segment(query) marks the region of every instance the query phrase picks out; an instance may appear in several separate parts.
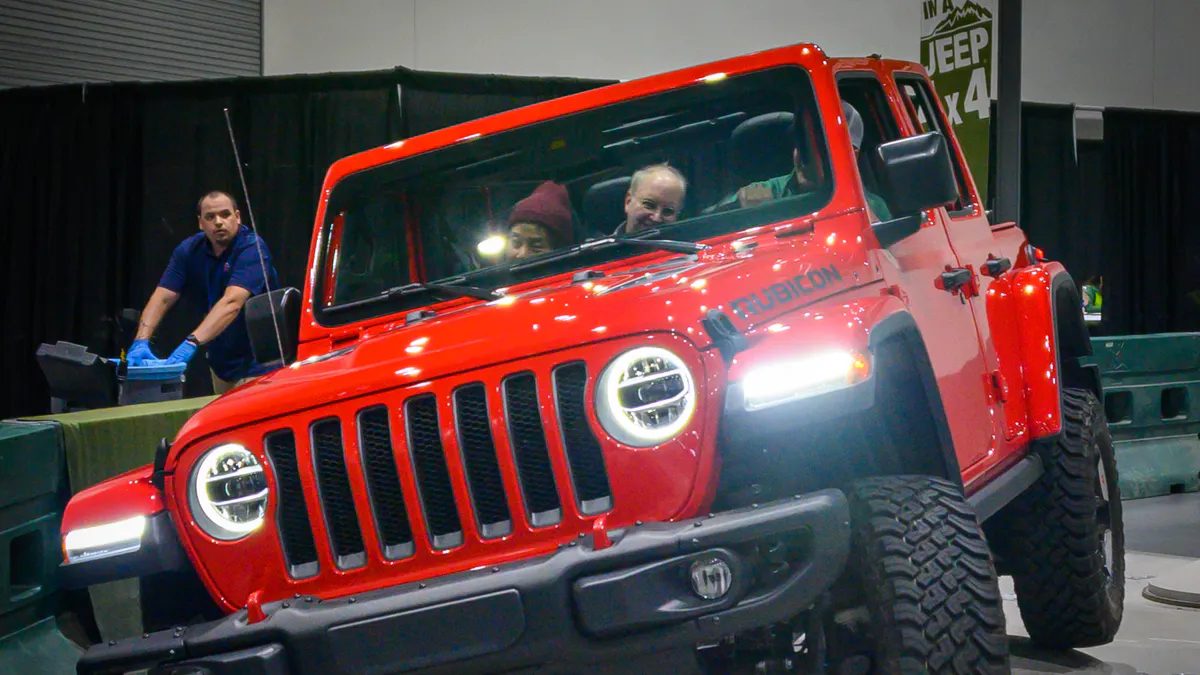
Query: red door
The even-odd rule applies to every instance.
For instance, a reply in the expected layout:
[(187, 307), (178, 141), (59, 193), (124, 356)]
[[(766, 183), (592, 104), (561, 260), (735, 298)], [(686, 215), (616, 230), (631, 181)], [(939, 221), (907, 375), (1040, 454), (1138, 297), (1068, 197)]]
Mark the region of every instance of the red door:
[[(1024, 442), (1026, 432), (1019, 415), (1005, 415), (1009, 397), (1008, 384), (1004, 378), (988, 320), (986, 305), (987, 289), (992, 279), (988, 273), (1000, 271), (1007, 259), (1009, 266), (1015, 261), (1016, 245), (995, 236), (981, 206), (976, 189), (963, 167), (960, 153), (952, 146), (951, 153), (960, 195), (958, 203), (949, 208), (939, 208), (934, 212), (948, 238), (955, 261), (953, 268), (969, 271), (971, 281), (958, 296), (971, 311), (978, 336), (983, 374), (981, 389), (986, 404), (978, 410), (986, 410), (992, 437), (979, 463), (964, 471), (964, 479), (968, 482), (1003, 462), (1010, 453)], [(896, 81), (915, 132), (940, 131), (949, 139), (945, 129), (946, 121), (933, 92), (924, 78), (915, 74), (897, 74)], [(1014, 395), (1010, 405), (1018, 405)]]
[[(888, 286), (905, 302), (923, 337), (936, 378), (958, 462), (967, 474), (995, 451), (996, 441), (992, 403), (984, 386), (988, 365), (983, 353), (971, 303), (961, 295), (937, 288), (943, 272), (960, 265), (940, 213), (930, 210), (919, 232), (873, 254)], [(910, 124), (898, 125), (893, 108), (875, 72), (866, 69), (838, 72), (839, 94), (858, 111), (865, 124), (859, 161), (861, 179), (867, 192), (882, 196), (883, 192), (876, 180), (871, 160), (879, 143), (899, 138), (901, 128), (911, 128)]]

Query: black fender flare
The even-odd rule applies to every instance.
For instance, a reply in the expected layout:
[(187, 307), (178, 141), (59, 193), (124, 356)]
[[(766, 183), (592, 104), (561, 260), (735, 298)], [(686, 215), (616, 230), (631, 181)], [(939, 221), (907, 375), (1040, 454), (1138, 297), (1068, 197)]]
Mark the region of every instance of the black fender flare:
[(1098, 366), (1082, 362), (1093, 354), (1090, 337), (1085, 326), (1082, 308), (1082, 300), (1077, 285), (1069, 273), (1064, 270), (1052, 277), (1050, 290), (1053, 313), (1053, 322), (1062, 386), (1059, 388), (1077, 388), (1091, 390), (1100, 401), (1104, 399)]
[[(911, 314), (906, 311), (898, 311), (889, 315), (871, 328), (868, 339), (868, 347), (876, 361), (877, 373), (880, 366), (886, 367), (886, 357), (889, 349), (897, 349), (911, 360), (920, 379), (938, 441), (944, 473), (941, 477), (954, 482), (962, 487), (962, 476), (944, 408), (926, 345), (920, 330)], [(875, 400), (878, 405), (887, 405), (885, 397), (877, 389)], [(879, 388), (882, 378), (875, 378)]]

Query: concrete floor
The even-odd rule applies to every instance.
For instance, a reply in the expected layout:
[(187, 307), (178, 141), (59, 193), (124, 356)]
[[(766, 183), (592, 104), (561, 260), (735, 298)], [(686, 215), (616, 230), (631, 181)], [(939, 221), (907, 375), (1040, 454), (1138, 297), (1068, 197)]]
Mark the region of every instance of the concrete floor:
[[(1017, 609), (1010, 578), (1001, 578), (1001, 590), (1004, 598), (1014, 673), (1111, 673), (1121, 675), (1143, 673), (1149, 675), (1187, 673), (1200, 674), (1200, 610), (1179, 608), (1145, 599), (1141, 592), (1152, 579), (1187, 565), (1200, 557), (1200, 492), (1129, 501), (1123, 503), (1127, 544), (1126, 567), (1126, 596), (1123, 622), (1115, 640), (1110, 644), (1090, 649), (1061, 652), (1042, 650), (1029, 643)], [(1194, 585), (1200, 587), (1199, 578)]]

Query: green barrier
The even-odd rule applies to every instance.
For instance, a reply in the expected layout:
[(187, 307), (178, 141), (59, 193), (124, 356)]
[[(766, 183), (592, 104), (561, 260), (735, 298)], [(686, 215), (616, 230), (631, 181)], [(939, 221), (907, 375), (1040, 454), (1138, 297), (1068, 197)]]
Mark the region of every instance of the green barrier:
[[(204, 397), (34, 417), (26, 420), (50, 424), (61, 439), (71, 494), (73, 494), (113, 476), (152, 462), (155, 450), (161, 437), (172, 438), (191, 415), (216, 397)], [(130, 579), (92, 586), (90, 593), (96, 622), (103, 639), (118, 639), (140, 634), (142, 630), (138, 580)], [(59, 532), (57, 522), (53, 529), (54, 554), (53, 563), (57, 565), (61, 557), (58, 551)]]
[(59, 528), (66, 489), (63, 460), (57, 429), (49, 423), (2, 422), (0, 426), (0, 563), (0, 635), (8, 634), (53, 613), (56, 607), (58, 585), (56, 570), (61, 555), (59, 551)]
[(1123, 498), (1136, 498), (1200, 490), (1200, 336), (1200, 332), (1092, 338), (1093, 362), (1099, 366), (1105, 393), (1105, 408), (1114, 442)]
[(0, 673), (54, 675), (73, 675), (76, 671), (76, 664), (83, 650), (60, 632), (53, 618), (48, 618), (29, 626), (16, 633), (0, 637)]

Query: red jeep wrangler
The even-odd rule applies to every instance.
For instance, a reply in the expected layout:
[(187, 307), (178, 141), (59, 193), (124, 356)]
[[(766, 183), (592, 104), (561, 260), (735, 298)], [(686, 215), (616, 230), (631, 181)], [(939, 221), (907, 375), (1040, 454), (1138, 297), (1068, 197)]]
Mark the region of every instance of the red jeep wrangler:
[[(876, 58), (831, 59), (813, 45), (796, 45), (606, 87), (463, 124), (345, 158), (331, 166), (317, 211), (305, 288), (262, 298), (273, 356), (290, 364), (230, 393), (198, 412), (150, 465), (75, 495), (64, 514), (64, 577), (75, 585), (141, 576), (149, 622), (174, 627), (90, 648), (79, 663), (80, 672), (114, 672), (149, 666), (166, 673), (337, 673), (621, 670), (1007, 672), (1008, 646), (996, 573), (1013, 574), (1022, 616), (1034, 641), (1061, 648), (1110, 641), (1123, 611), (1123, 543), (1116, 469), (1075, 285), (1061, 265), (1046, 261), (1013, 223), (990, 224), (929, 80), (919, 65)], [(570, 207), (570, 230), (547, 252), (520, 258), (504, 247), (508, 210), (547, 180), (562, 188)], [(615, 232), (628, 206), (632, 171), (667, 161), (688, 181), (682, 208), (648, 229)], [(759, 203), (737, 198), (740, 188), (763, 180), (780, 188)], [(852, 140), (846, 103), (862, 115), (861, 139)]]

